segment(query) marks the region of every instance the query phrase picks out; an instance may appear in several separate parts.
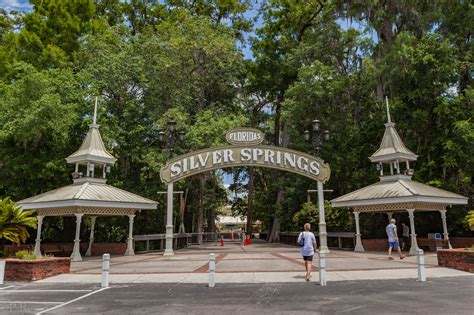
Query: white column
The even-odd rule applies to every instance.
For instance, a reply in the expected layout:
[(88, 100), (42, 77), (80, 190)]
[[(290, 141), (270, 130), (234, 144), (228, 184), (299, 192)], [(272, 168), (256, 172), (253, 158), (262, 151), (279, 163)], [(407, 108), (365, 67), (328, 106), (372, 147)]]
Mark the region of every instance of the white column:
[(415, 209), (407, 209), (409, 216), (410, 221), (411, 239), (411, 246), (409, 252), (410, 255), (416, 255), (418, 247), (416, 237), (414, 221), (414, 213)]
[(167, 212), (166, 235), (166, 245), (165, 250), (163, 255), (166, 256), (174, 256), (173, 245), (173, 191), (173, 184), (171, 181), (169, 184), (168, 182), (167, 197)]
[(324, 200), (323, 185), (321, 181), (317, 181), (318, 195), (319, 220), (319, 226), (320, 248), (320, 253), (329, 253), (329, 250), (327, 246), (327, 235), (325, 217)]
[(80, 252), (80, 238), (79, 240), (80, 234), (80, 228), (83, 214), (75, 214), (76, 218), (76, 231), (75, 235), (73, 251), (71, 255), (72, 261), (82, 261), (82, 258)]
[(393, 213), (391, 212), (387, 212), (388, 220), (389, 224), (393, 216)]
[(43, 215), (38, 215), (37, 217), (38, 221), (37, 226), (37, 236), (35, 242), (34, 254), (37, 256), (41, 256), (41, 235), (43, 218), (46, 217)]
[(452, 249), (452, 247), (449, 240), (449, 234), (447, 229), (446, 214), (447, 210), (440, 210), (442, 221), (443, 227), (443, 231), (444, 239), (448, 241), (449, 250), (450, 249)]
[(89, 242), (88, 248), (86, 252), (85, 256), (91, 256), (91, 249), (94, 239), (94, 233), (96, 218), (97, 218), (96, 216), (92, 216), (91, 218), (90, 216), (91, 222), (91, 228)]
[(359, 217), (359, 213), (358, 211), (354, 211), (353, 213), (355, 218), (356, 228), (356, 242), (354, 251), (357, 252), (365, 252), (365, 250), (362, 243), (360, 230)]
[(127, 256), (131, 256), (135, 255), (133, 247), (133, 226), (135, 214), (131, 214), (129, 216), (128, 214), (129, 220), (129, 234), (126, 251), (124, 255)]

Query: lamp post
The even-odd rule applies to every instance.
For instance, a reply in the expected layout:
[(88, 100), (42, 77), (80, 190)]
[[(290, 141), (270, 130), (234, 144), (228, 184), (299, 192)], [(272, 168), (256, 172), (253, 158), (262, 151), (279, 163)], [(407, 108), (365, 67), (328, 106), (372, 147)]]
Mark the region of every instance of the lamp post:
[[(167, 200), (166, 223), (166, 247), (164, 252), (164, 256), (174, 256), (173, 245), (173, 182), (169, 182), (167, 189)], [(173, 155), (174, 145), (175, 147), (176, 140), (183, 141), (185, 133), (182, 129), (178, 131), (176, 129), (176, 122), (174, 119), (170, 119), (167, 123), (167, 129), (159, 131), (158, 135), (160, 142), (164, 142), (166, 139), (166, 147), (169, 153), (169, 159), (171, 159)]]
[(178, 131), (176, 131), (176, 122), (174, 119), (170, 119), (167, 123), (167, 129), (163, 130), (162, 128), (158, 133), (159, 141), (163, 143), (166, 138), (166, 149), (168, 150), (170, 159), (172, 158), (174, 147), (176, 143), (176, 140), (183, 141), (184, 139), (185, 131), (182, 129)]
[[(307, 141), (311, 140), (311, 144), (313, 148), (314, 154), (316, 157), (320, 158), (321, 152), (321, 148), (323, 141), (328, 141), (330, 137), (330, 133), (326, 130), (322, 131), (321, 126), (321, 122), (316, 119), (312, 121), (312, 134), (307, 130), (304, 131), (304, 137)], [(324, 198), (324, 192), (323, 185), (321, 181), (317, 181), (318, 200), (319, 224), (320, 248), (320, 253), (329, 253), (329, 250), (327, 246), (327, 235), (325, 219)]]
[(321, 148), (323, 141), (328, 141), (330, 138), (330, 132), (327, 130), (322, 131), (321, 128), (321, 122), (316, 119), (312, 121), (312, 129), (313, 133), (312, 134), (307, 130), (304, 131), (304, 136), (305, 140), (309, 141), (311, 137), (311, 143), (314, 151), (314, 155), (318, 157), (322, 156), (321, 155)]

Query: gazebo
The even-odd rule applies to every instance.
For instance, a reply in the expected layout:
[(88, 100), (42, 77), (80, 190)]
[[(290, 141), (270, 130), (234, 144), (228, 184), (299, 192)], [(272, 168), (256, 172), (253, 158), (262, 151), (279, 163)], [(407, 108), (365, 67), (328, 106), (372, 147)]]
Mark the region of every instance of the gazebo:
[[(441, 215), (444, 239), (448, 242), (450, 248), (446, 219), (447, 206), (467, 203), (469, 199), (461, 195), (423, 184), (412, 180), (413, 171), (410, 167), (410, 161), (416, 161), (418, 156), (406, 147), (395, 129), (395, 123), (392, 123), (387, 101), (387, 117), (388, 121), (385, 125), (386, 129), (379, 149), (369, 158), (376, 166), (380, 176), (380, 181), (376, 183), (331, 200), (332, 207), (349, 207), (353, 209), (356, 226), (356, 240), (355, 251), (364, 253), (365, 249), (362, 244), (359, 221), (359, 213), (367, 213), (386, 212), (390, 220), (394, 212), (408, 212), (410, 223), (411, 241), (410, 254), (415, 255), (418, 248), (415, 229), (414, 218), (415, 211), (419, 212), (428, 211), (439, 211)], [(389, 169), (389, 174), (384, 174), (384, 167)]]
[[(95, 222), (97, 217), (118, 216), (129, 216), (129, 235), (125, 255), (134, 255), (133, 242), (133, 223), (136, 212), (144, 209), (157, 209), (157, 202), (106, 184), (106, 178), (111, 166), (116, 162), (116, 158), (111, 155), (105, 148), (96, 120), (97, 114), (97, 99), (94, 110), (93, 122), (82, 144), (78, 150), (66, 158), (67, 163), (75, 165), (75, 170), (72, 174), (73, 184), (50, 191), (20, 201), (16, 203), (24, 209), (36, 209), (38, 213), (38, 223), (37, 234), (34, 251), (35, 255), (41, 256), (41, 234), (43, 219), (48, 216), (76, 216), (76, 226), (73, 250), (71, 257), (73, 261), (81, 261), (80, 246), (80, 229), (83, 216), (89, 216), (91, 220), (91, 230), (89, 243), (86, 256), (90, 256), (94, 237)], [(96, 177), (95, 170), (98, 166), (102, 168), (102, 176)]]

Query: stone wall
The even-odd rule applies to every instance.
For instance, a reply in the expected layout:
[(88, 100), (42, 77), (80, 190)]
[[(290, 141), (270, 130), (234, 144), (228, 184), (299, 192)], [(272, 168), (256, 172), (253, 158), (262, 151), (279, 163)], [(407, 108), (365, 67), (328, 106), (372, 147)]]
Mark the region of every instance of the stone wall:
[(4, 280), (11, 281), (34, 281), (50, 277), (56, 275), (70, 272), (70, 258), (58, 258), (48, 258), (33, 260), (6, 259), (5, 276)]
[(438, 250), (437, 254), (439, 267), (440, 266), (461, 270), (469, 272), (474, 273), (474, 252), (470, 251), (466, 251), (463, 249), (448, 249), (444, 250)]

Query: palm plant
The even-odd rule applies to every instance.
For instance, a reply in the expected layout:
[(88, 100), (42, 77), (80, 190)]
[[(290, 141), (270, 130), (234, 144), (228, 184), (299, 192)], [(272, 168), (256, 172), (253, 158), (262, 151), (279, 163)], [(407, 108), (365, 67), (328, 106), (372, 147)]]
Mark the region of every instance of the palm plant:
[(474, 231), (474, 210), (470, 210), (468, 213), (468, 215), (466, 217), (467, 221), (471, 231)]
[(2, 245), (5, 239), (17, 244), (24, 243), (30, 235), (27, 228), (31, 228), (36, 229), (37, 225), (37, 218), (31, 215), (35, 214), (35, 210), (28, 210), (26, 211), (15, 205), (15, 203), (8, 197), (4, 199), (0, 199), (0, 238)]

